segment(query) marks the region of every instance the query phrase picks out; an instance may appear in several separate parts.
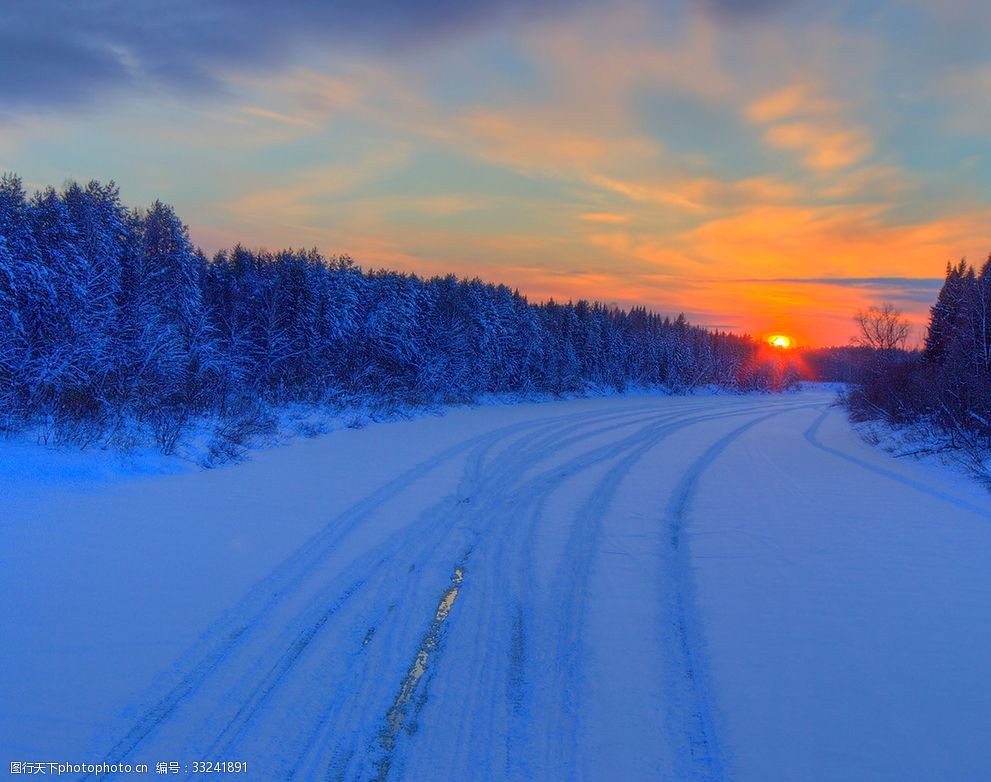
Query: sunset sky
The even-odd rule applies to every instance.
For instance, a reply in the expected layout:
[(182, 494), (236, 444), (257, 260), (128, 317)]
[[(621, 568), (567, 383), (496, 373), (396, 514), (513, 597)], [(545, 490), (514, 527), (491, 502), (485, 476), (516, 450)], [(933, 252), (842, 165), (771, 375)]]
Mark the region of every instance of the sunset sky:
[(981, 261), (991, 248), (991, 5), (981, 0), (816, 3), (731, 0), (700, 2), (542, 2), (502, 1), (186, 2), (41, 2), (6, 3), (0, 26), (0, 170), (18, 172), (29, 189), (76, 179), (116, 180), (128, 205), (164, 199), (189, 223), (194, 241), (210, 252), (238, 241), (255, 247), (316, 246), (328, 254), (351, 253), (363, 266), (476, 276), (518, 287), (532, 298), (589, 298), (687, 315), (695, 323), (757, 335), (787, 334), (803, 344), (847, 343), (856, 308), (888, 299), (905, 310), (921, 328), (949, 260)]

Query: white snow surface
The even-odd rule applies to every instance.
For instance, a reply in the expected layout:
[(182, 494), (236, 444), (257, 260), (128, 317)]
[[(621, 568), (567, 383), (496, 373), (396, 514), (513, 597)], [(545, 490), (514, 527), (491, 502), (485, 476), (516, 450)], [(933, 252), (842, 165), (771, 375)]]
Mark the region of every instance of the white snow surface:
[(217, 470), (128, 476), (29, 446), (0, 444), (0, 762), (121, 763), (179, 762), (190, 779), (193, 761), (247, 761), (250, 780), (770, 780), (981, 780), (991, 778), (987, 746), (991, 727), (991, 500), (980, 486), (938, 466), (894, 458), (858, 439), (827, 391), (808, 390), (780, 396), (634, 397), (458, 409), (443, 415), (346, 430), (256, 453), (250, 462)]

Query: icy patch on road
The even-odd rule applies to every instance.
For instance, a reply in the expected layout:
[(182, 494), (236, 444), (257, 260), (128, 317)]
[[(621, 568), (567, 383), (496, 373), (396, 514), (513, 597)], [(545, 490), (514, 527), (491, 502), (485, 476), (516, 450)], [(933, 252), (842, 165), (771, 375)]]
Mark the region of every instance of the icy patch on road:
[(386, 780), (391, 764), (391, 755), (395, 749), (398, 738), (410, 716), (414, 716), (418, 709), (413, 700), (420, 683), (440, 645), (443, 629), (458, 596), (464, 577), (464, 568), (460, 565), (455, 569), (451, 579), (452, 585), (441, 598), (430, 626), (416, 653), (393, 704), (386, 715), (386, 727), (379, 736), (380, 747), (386, 753), (379, 763), (378, 780)]

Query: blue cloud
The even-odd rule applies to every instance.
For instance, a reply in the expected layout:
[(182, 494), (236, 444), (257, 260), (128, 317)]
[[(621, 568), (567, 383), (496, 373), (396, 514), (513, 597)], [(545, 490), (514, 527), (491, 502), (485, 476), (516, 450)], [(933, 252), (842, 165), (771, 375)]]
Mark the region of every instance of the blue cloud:
[(821, 277), (817, 278), (773, 278), (737, 280), (739, 282), (760, 282), (794, 284), (814, 284), (853, 288), (870, 291), (880, 299), (890, 299), (896, 301), (929, 304), (934, 302), (938, 293), (944, 282), (944, 278), (880, 277)]
[(0, 103), (5, 111), (41, 103), (74, 104), (88, 101), (99, 92), (115, 86), (125, 86), (130, 80), (130, 76), (120, 59), (104, 47), (90, 44), (76, 37), (51, 35), (42, 36), (26, 31), (18, 31), (0, 28)]
[(846, 287), (895, 287), (915, 289), (938, 290), (944, 282), (943, 278), (882, 277), (822, 277), (818, 278), (775, 278), (767, 280), (747, 280), (752, 282), (761, 281), (792, 283), (804, 283), (834, 285)]
[[(218, 91), (222, 86), (215, 75), (223, 67), (260, 70), (281, 66), (306, 46), (318, 49), (370, 49), (384, 55), (402, 56), (413, 48), (464, 35), (496, 23), (526, 23), (557, 16), (583, 5), (593, 5), (592, 0), (360, 0), (175, 0), (165, 3), (148, 0), (36, 0), (8, 5), (0, 19), (0, 103), (8, 112), (85, 103), (113, 89), (139, 84), (164, 86), (190, 92)], [(770, 12), (788, 0), (650, 0), (659, 13), (665, 14), (697, 4), (716, 18), (726, 17), (731, 24), (743, 16), (756, 16)]]
[(708, 7), (717, 14), (734, 19), (739, 19), (745, 17), (757, 17), (767, 15), (787, 5), (791, 5), (791, 0), (708, 0)]
[(72, 105), (90, 100), (107, 91), (137, 83), (148, 83), (190, 91), (215, 91), (221, 87), (214, 74), (223, 65), (246, 69), (267, 69), (284, 63), (300, 48), (371, 48), (394, 53), (468, 32), (501, 20), (528, 21), (578, 4), (579, 0), (548, 0), (535, 5), (522, 0), (428, 0), (419, 3), (406, 0), (291, 0), (275, 3), (270, 0), (178, 0), (166, 4), (149, 0), (109, 0), (80, 3), (76, 0), (37, 0), (5, 10), (0, 20), (0, 104), (9, 112), (20, 109)]

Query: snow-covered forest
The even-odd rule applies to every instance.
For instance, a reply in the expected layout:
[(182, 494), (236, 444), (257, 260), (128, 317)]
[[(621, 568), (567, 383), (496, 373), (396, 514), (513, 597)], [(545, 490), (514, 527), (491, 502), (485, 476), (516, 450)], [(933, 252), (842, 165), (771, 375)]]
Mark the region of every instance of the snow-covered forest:
[(963, 261), (948, 266), (944, 283), (932, 308), (923, 350), (870, 351), (870, 361), (861, 365), (859, 385), (848, 395), (849, 408), (857, 419), (881, 419), (896, 425), (907, 425), (921, 430), (930, 437), (934, 449), (960, 450), (971, 454), (979, 461), (986, 455), (991, 442), (991, 258), (979, 270)]
[(200, 416), (253, 417), (261, 406), (387, 399), (408, 404), (470, 400), (488, 392), (576, 392), (637, 386), (682, 391), (709, 383), (744, 390), (778, 390), (794, 382), (797, 373), (783, 359), (747, 337), (717, 333), (638, 308), (625, 310), (597, 303), (534, 303), (505, 286), (451, 276), (428, 279), (392, 271), (363, 271), (348, 257), (323, 258), (317, 251), (253, 251), (239, 245), (208, 258), (192, 244), (187, 228), (169, 205), (157, 202), (144, 211), (125, 208), (115, 184), (71, 184), (27, 195), (20, 179), (8, 174), (0, 182), (0, 426), (8, 429), (41, 424), (61, 440), (86, 443), (135, 422), (169, 453), (190, 421)]

